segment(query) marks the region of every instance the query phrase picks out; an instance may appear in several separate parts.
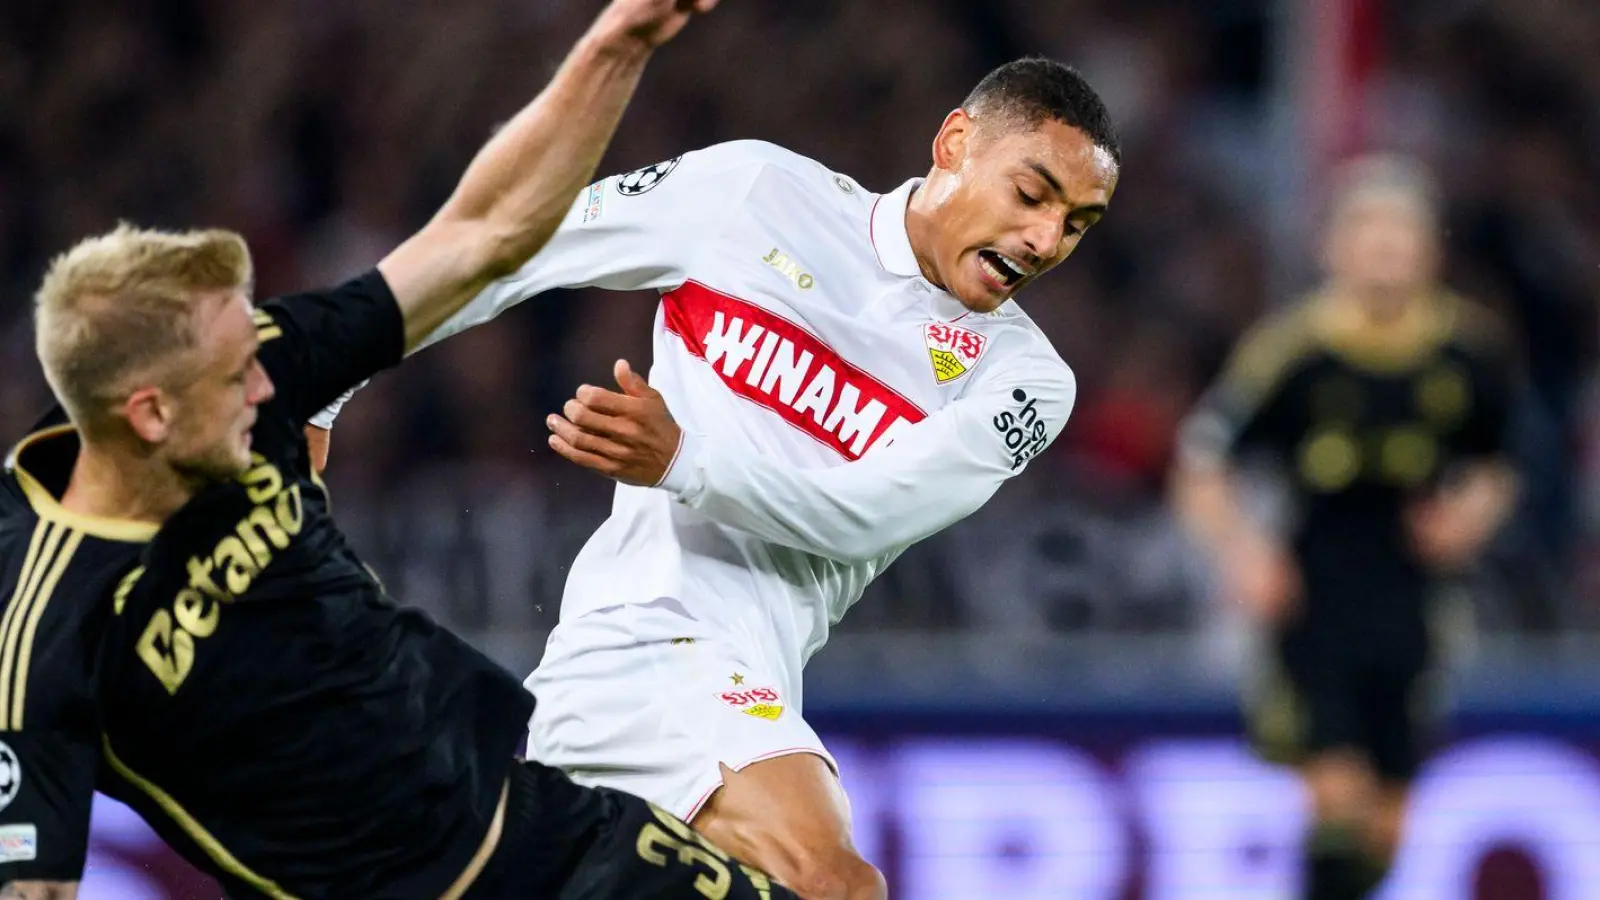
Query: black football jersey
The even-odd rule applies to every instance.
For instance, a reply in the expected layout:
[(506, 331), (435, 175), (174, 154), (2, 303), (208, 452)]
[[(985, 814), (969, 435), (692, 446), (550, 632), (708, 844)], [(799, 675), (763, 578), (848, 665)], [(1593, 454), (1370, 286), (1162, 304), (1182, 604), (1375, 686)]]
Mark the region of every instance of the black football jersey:
[(77, 881), (83, 873), (100, 740), (100, 723), (97, 697), (98, 653), (119, 589), (133, 568), (154, 526), (75, 515), (61, 508), (44, 485), (65, 482), (76, 447), (76, 436), (58, 413), (42, 424), (9, 455), (0, 484), (0, 597), (4, 602), (0, 623), (0, 884), (16, 880)]
[(1365, 610), (1381, 616), (1390, 607), (1413, 612), (1427, 592), (1429, 576), (1411, 551), (1404, 515), (1407, 504), (1429, 493), (1462, 462), (1499, 456), (1507, 448), (1514, 367), (1484, 314), (1462, 299), (1443, 293), (1388, 330), (1340, 327), (1331, 299), (1319, 294), (1250, 332), (1186, 429), (1186, 440), (1222, 457), (1264, 457), (1283, 473), (1294, 502), (1293, 544), (1305, 578), (1310, 616), (1332, 616), (1359, 623)]
[[(69, 594), (93, 627), (82, 627), (77, 706), (67, 711), (73, 761), (57, 779), (86, 799), (98, 757), (98, 788), (133, 807), (186, 858), (217, 877), (231, 897), (308, 898), (434, 898), (445, 892), (483, 843), (533, 705), (518, 679), (418, 612), (394, 604), (332, 523), (326, 489), (311, 471), (302, 423), (345, 390), (401, 359), (404, 322), (382, 275), (374, 272), (332, 290), (276, 298), (255, 311), (261, 361), (276, 390), (252, 428), (252, 464), (232, 482), (209, 486), (112, 564), (85, 570)], [(21, 452), (23, 484), (36, 466), (63, 487), (76, 452), (68, 434), (31, 438)], [(27, 556), (28, 534), (8, 538), (3, 554)], [(54, 871), (67, 875), (82, 862), (81, 839), (77, 858), (63, 860)]]

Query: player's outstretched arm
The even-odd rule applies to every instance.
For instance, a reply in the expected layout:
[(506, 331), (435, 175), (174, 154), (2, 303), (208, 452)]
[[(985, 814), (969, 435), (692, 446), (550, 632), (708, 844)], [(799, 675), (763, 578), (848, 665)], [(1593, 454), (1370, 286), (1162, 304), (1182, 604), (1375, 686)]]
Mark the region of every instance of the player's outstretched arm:
[(867, 454), (853, 463), (822, 469), (800, 469), (678, 429), (661, 397), (621, 360), (615, 370), (622, 394), (585, 385), (561, 415), (548, 417), (552, 448), (571, 461), (628, 484), (660, 487), (716, 522), (784, 546), (846, 562), (870, 560), (901, 549), (948, 527), (981, 507), (1002, 484), (1051, 443), (1064, 427), (1075, 400), (1076, 385), (1071, 372), (1058, 362), (1029, 359), (990, 379), (968, 396), (890, 437), (887, 432)]
[(718, 0), (613, 0), (567, 57), (546, 89), (491, 139), (470, 164), (452, 196), (428, 224), (383, 260), (379, 267), (399, 303), (405, 320), (405, 348), (412, 349), (494, 279), (514, 271), (549, 240), (580, 189), (590, 180), (653, 50), (674, 37), (694, 14), (711, 11)]
[(1246, 513), (1237, 472), (1225, 460), (1196, 456), (1181, 459), (1170, 475), (1169, 502), (1184, 529), (1215, 563), (1221, 582), (1221, 590), (1229, 602), (1240, 604), (1255, 621), (1269, 625), (1285, 622), (1300, 601), (1303, 589), (1299, 571), (1286, 544)]
[(76, 900), (79, 882), (12, 881), (0, 886), (0, 900)]

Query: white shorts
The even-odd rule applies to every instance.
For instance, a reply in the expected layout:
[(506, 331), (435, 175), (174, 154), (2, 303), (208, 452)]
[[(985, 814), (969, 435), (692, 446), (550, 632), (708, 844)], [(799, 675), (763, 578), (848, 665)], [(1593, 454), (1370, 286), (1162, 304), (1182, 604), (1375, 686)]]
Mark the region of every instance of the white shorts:
[(788, 699), (796, 694), (771, 667), (688, 619), (658, 608), (612, 607), (561, 624), (552, 632), (540, 665), (525, 683), (538, 700), (530, 725), (528, 757), (563, 770), (577, 783), (623, 790), (644, 798), (689, 821), (722, 783), (721, 764), (735, 771), (760, 761), (798, 753), (818, 754), (837, 773), (836, 762)]

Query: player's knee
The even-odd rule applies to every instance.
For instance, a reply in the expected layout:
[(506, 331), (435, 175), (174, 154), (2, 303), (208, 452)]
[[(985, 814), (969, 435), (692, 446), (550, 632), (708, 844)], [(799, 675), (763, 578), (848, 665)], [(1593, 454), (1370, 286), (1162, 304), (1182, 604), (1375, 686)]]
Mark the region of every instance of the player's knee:
[(1397, 852), (1403, 832), (1407, 808), (1407, 796), (1404, 787), (1388, 787), (1381, 791), (1367, 820), (1367, 839), (1369, 851), (1374, 858), (1386, 861), (1392, 860)]
[(876, 868), (854, 853), (842, 852), (825, 857), (815, 857), (796, 861), (796, 872), (790, 877), (788, 886), (806, 900), (886, 900), (888, 895), (885, 878)]
[(1331, 751), (1309, 762), (1303, 769), (1304, 779), (1311, 795), (1316, 820), (1326, 822), (1352, 822), (1364, 819), (1376, 799), (1377, 781), (1369, 765), (1354, 754), (1343, 751)]

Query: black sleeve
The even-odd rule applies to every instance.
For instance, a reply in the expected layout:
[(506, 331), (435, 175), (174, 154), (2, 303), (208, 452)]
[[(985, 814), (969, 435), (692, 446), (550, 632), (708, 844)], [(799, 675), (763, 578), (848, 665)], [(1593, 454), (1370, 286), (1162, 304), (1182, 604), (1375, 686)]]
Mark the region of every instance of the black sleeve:
[(1291, 453), (1298, 437), (1290, 388), (1302, 361), (1301, 343), (1291, 334), (1284, 334), (1287, 326), (1271, 325), (1252, 333), (1242, 341), (1217, 381), (1209, 388), (1181, 428), (1180, 437), (1181, 451), (1192, 461), (1230, 462), (1253, 451), (1279, 457)]
[(83, 872), (98, 759), (98, 718), (95, 706), (93, 642), (85, 637), (95, 629), (85, 623), (86, 608), (77, 577), (82, 573), (74, 560), (93, 551), (81, 548), (81, 532), (45, 522), (27, 530), (12, 523), (0, 550), (0, 596), (4, 596), (0, 675), (0, 883), (17, 880), (77, 881)]
[(278, 399), (297, 421), (305, 421), (349, 389), (382, 370), (400, 363), (404, 353), (404, 321), (396, 300), (380, 272), (376, 269), (333, 289), (282, 296), (262, 303), (256, 312), (261, 362), (273, 381)]
[(36, 728), (30, 720), (26, 731), (0, 733), (0, 803), (6, 804), (0, 810), (0, 883), (32, 880), (73, 882), (81, 879), (85, 863), (98, 754), (94, 736), (41, 726)]

